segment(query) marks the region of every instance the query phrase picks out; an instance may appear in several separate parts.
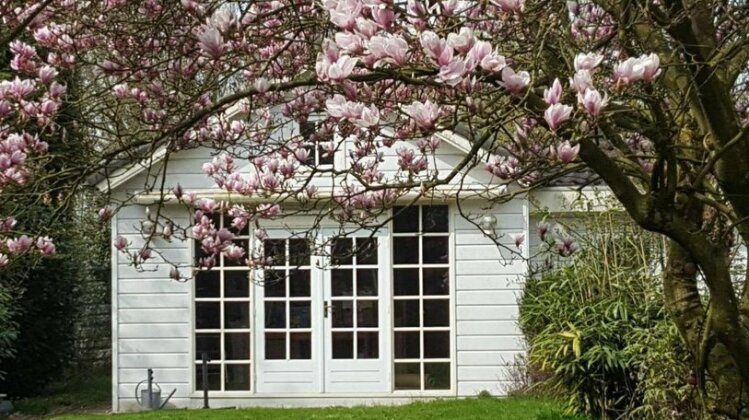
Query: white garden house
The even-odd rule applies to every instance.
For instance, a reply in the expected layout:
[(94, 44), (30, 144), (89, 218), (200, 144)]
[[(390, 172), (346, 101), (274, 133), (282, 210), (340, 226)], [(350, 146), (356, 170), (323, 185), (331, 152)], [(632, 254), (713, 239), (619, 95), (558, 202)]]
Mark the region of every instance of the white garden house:
[[(555, 187), (490, 207), (487, 200), (470, 193), (472, 186), (491, 183), (490, 174), (479, 167), (461, 178), (463, 191), (457, 196), (457, 187), (440, 190), (409, 208), (396, 208), (393, 220), (373, 234), (361, 231), (341, 237), (341, 228), (334, 220), (316, 230), (315, 241), (336, 244), (323, 256), (309, 251), (307, 239), (297, 233), (308, 231), (311, 218), (298, 215), (263, 224), (270, 237), (260, 245), (249, 229), (239, 233), (237, 244), (275, 257), (273, 266), (258, 271), (222, 260), (215, 269), (198, 273), (195, 279), (180, 283), (169, 278), (170, 262), (189, 266), (202, 251), (191, 241), (156, 239), (154, 257), (138, 271), (122, 253), (112, 252), (113, 411), (136, 410), (135, 388), (151, 367), (164, 395), (176, 388), (169, 404), (178, 407), (201, 407), (203, 403), (201, 354), (207, 351), (210, 406), (296, 406), (390, 404), (435, 397), (470, 397), (482, 391), (503, 396), (510, 386), (510, 369), (525, 346), (516, 320), (523, 279), (531, 263), (527, 258), (536, 242), (534, 209), (543, 206), (557, 211), (561, 202), (578, 194), (572, 187)], [(161, 194), (143, 192), (148, 179), (166, 174), (165, 186), (181, 185), (185, 190), (226, 201), (242, 199), (225, 195), (201, 170), (201, 165), (214, 157), (211, 149), (191, 149), (171, 155), (165, 171), (158, 151), (148, 163), (122, 168), (99, 187), (119, 200), (129, 199), (133, 204), (124, 208), (111, 220), (112, 238), (120, 234), (136, 246), (143, 243), (141, 231), (147, 208), (155, 208)], [(436, 168), (446, 172), (464, 157), (468, 149), (467, 141), (447, 135), (437, 153)], [(167, 201), (161, 212), (184, 225), (189, 225), (193, 215), (183, 206)], [(519, 256), (511, 257), (512, 234), (527, 237)], [(346, 150), (340, 150), (333, 161), (319, 164), (345, 165)], [(332, 188), (330, 180), (321, 180), (321, 191)], [(497, 247), (489, 233), (509, 248)], [(228, 223), (218, 216), (217, 224)]]

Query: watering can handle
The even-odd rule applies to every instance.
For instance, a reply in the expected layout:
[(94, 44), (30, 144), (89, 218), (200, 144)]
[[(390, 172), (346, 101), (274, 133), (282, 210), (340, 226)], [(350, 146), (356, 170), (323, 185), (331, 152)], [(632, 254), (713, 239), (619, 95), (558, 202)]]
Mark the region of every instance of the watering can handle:
[[(142, 380), (136, 385), (135, 392), (135, 398), (138, 405), (141, 405), (141, 398), (140, 400), (139, 395), (138, 391), (141, 385), (145, 382), (147, 382), (147, 380)], [(161, 388), (159, 384), (155, 382), (152, 382), (152, 385), (157, 387), (159, 392), (161, 392)]]

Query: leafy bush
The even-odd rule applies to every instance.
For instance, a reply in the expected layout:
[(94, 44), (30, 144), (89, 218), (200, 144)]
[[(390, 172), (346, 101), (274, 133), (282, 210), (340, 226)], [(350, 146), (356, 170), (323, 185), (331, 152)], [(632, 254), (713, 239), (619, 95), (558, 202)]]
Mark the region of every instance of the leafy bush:
[(686, 382), (690, 369), (689, 357), (674, 325), (665, 315), (657, 266), (653, 263), (661, 253), (660, 244), (653, 237), (611, 215), (606, 214), (587, 221), (583, 231), (577, 233), (580, 251), (540, 275), (528, 279), (520, 305), (520, 323), (529, 343), (529, 362), (531, 367), (552, 374), (549, 380), (555, 390), (567, 399), (570, 409), (605, 418), (637, 417), (666, 418), (693, 415), (696, 409), (693, 403), (696, 391)]

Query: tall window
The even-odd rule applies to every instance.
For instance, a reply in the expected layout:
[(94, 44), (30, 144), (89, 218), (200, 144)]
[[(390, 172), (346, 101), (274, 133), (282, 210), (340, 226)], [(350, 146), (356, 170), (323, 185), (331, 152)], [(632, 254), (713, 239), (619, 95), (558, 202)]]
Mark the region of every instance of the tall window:
[(310, 248), (306, 239), (292, 238), (288, 239), (269, 239), (264, 241), (264, 255), (270, 262), (270, 267), (264, 270), (265, 360), (311, 359), (312, 338), (311, 321), (311, 286), (310, 282), (311, 266), (311, 257)]
[(332, 359), (379, 359), (378, 269), (377, 238), (337, 238), (332, 242), (331, 297), (331, 307), (325, 310), (332, 310)]
[(394, 389), (399, 390), (445, 390), (450, 388), (450, 287), (448, 206), (410, 206), (393, 208), (393, 293), (394, 323)]
[[(198, 272), (195, 279), (195, 327), (196, 389), (202, 389), (203, 382), (201, 361), (203, 352), (208, 354), (209, 359), (207, 381), (210, 390), (227, 391), (248, 391), (251, 386), (251, 318), (251, 298), (250, 275), (248, 267), (240, 261), (232, 261), (221, 256), (213, 269)], [(249, 236), (247, 228), (241, 232), (231, 229), (231, 218), (216, 216), (213, 221), (217, 228), (225, 227), (233, 231), (237, 237), (235, 244), (244, 248), (246, 253), (249, 248)], [(195, 261), (205, 256), (200, 243), (195, 241)]]

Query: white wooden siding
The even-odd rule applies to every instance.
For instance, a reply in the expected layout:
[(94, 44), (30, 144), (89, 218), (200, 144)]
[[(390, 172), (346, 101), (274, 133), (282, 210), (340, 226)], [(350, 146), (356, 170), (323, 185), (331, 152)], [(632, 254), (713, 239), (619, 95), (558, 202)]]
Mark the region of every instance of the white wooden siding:
[[(511, 378), (509, 371), (514, 364), (517, 356), (524, 352), (523, 339), (517, 323), (518, 308), (517, 300), (522, 290), (523, 278), (527, 270), (527, 264), (524, 258), (498, 246), (473, 224), (457, 213), (454, 217), (455, 251), (456, 310), (457, 396), (473, 396), (484, 390), (494, 395), (505, 395), (510, 385)], [(528, 220), (527, 202), (520, 198), (489, 210), (483, 210), (476, 204), (461, 204), (462, 214), (480, 216), (491, 212), (498, 220), (496, 232), (500, 243), (514, 249), (509, 234), (526, 233)]]
[[(116, 379), (116, 411), (136, 409), (135, 390), (137, 383), (146, 378), (146, 369), (154, 368), (154, 377), (163, 389), (162, 395), (167, 395), (173, 388), (178, 389), (169, 405), (185, 406), (189, 404), (189, 391), (193, 365), (189, 359), (191, 343), (191, 282), (181, 283), (168, 278), (170, 266), (157, 254), (140, 270), (135, 269), (121, 253), (116, 253), (117, 284), (115, 300), (116, 304), (114, 318), (117, 330), (117, 340), (114, 344), (117, 370)], [(145, 242), (137, 230), (145, 214), (143, 206), (132, 206), (123, 209), (118, 213), (114, 229), (131, 243), (132, 249), (137, 249)], [(152, 244), (171, 262), (182, 264), (190, 264), (189, 243), (176, 240), (169, 242), (159, 239)], [(185, 224), (190, 222), (186, 210), (175, 207), (168, 207), (163, 210), (166, 216)]]

